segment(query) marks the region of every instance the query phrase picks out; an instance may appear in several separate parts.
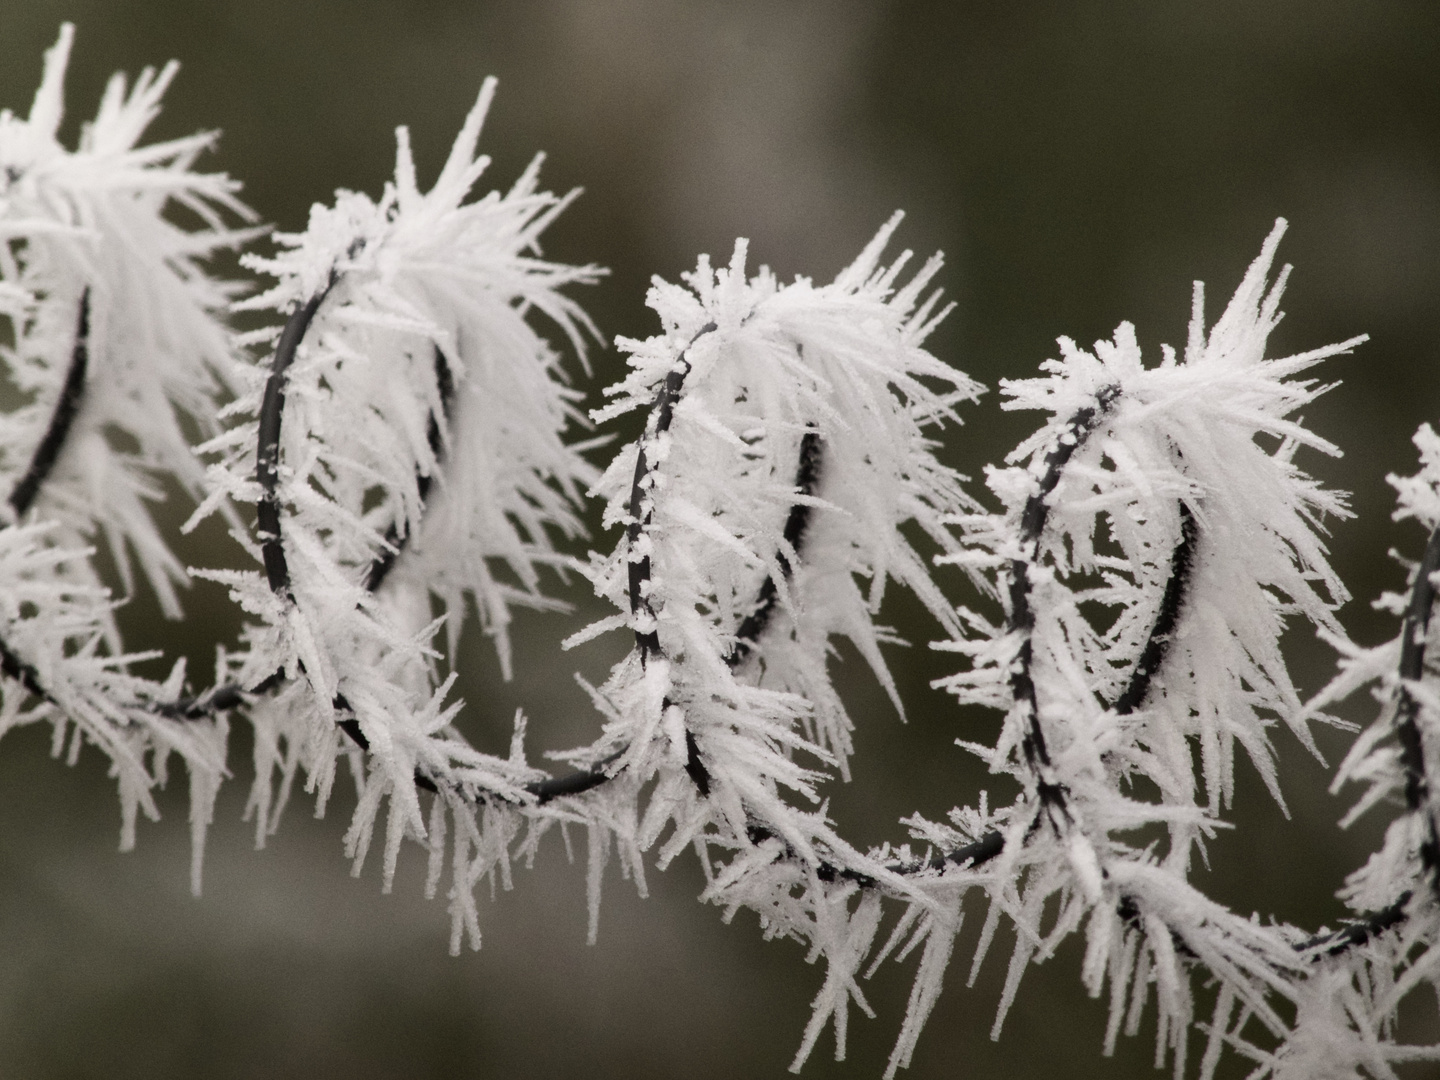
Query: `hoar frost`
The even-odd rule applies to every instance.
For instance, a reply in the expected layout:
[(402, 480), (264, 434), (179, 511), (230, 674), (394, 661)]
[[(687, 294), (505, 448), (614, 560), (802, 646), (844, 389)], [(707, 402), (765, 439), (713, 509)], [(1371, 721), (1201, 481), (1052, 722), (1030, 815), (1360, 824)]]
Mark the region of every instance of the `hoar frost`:
[[(986, 901), (970, 982), (1005, 921), (1016, 937), (994, 1027), (997, 1038), (1027, 968), (1083, 933), (1082, 985), (1110, 1003), (1105, 1052), (1156, 1008), (1156, 1063), (1211, 1077), (1227, 1045), (1256, 1064), (1255, 1077), (1385, 1077), (1440, 1050), (1395, 1042), (1396, 1008), (1409, 991), (1438, 980), (1432, 947), (1440, 911), (1440, 814), (1431, 785), (1440, 755), (1430, 613), (1440, 571), (1440, 437), (1422, 427), (1420, 473), (1391, 483), (1430, 539), (1406, 594), (1381, 598), (1402, 621), (1396, 640), (1368, 650), (1348, 642), (1334, 612), (1348, 594), (1327, 561), (1323, 528), (1349, 510), (1296, 463), (1300, 451), (1339, 452), (1296, 418), (1327, 386), (1307, 372), (1363, 338), (1276, 360), (1265, 356), (1287, 270), (1271, 278), (1281, 221), (1219, 319), (1207, 327), (1198, 283), (1187, 344), (1147, 365), (1129, 323), (1088, 350), (1065, 338), (1039, 377), (1002, 382), (1003, 408), (1042, 412), (1042, 426), (987, 475), (984, 501), (935, 452), (981, 387), (925, 348), (939, 320), (938, 255), (911, 273), (909, 252), (885, 259), (899, 215), (828, 285), (749, 269), (748, 247), (649, 290), (660, 333), (617, 341), (630, 369), (588, 417), (554, 341), (580, 358), (599, 335), (567, 291), (602, 272), (545, 260), (539, 238), (571, 200), (538, 189), (538, 157), (508, 191), (474, 195), (488, 161), (476, 149), (496, 84), (487, 80), (434, 184), (422, 191), (402, 127), (393, 178), (378, 199), (345, 190), (247, 266), (269, 284), (249, 299), (208, 271), (208, 256), (257, 237), (233, 180), (193, 170), (212, 135), (141, 145), (176, 68), (113, 80), (73, 151), (57, 141), (72, 28), (64, 27), (27, 118), (0, 112), (0, 359), (19, 403), (0, 420), (0, 730), (46, 720), (57, 757), (95, 744), (112, 762), (127, 848), (175, 752), (190, 773), (194, 889), (234, 713), (253, 725), (255, 776), (247, 809), (263, 845), (301, 777), (322, 814), (343, 769), (358, 789), (345, 847), (357, 875), (379, 830), (386, 889), (406, 837), (426, 850), (428, 895), (447, 889), (453, 952), (481, 941), (476, 889), (504, 885), (554, 826), (585, 830), (590, 940), (598, 934), (602, 877), (612, 855), (644, 895), (646, 869), (693, 849), (706, 875), (705, 901), (755, 913), (766, 936), (796, 939), (826, 968), (793, 1067), (800, 1068), (829, 1026), (843, 1058), (851, 1006), (871, 1014), (861, 983), (885, 960), (915, 958), (915, 981), (887, 1073), (908, 1065), (953, 958), (967, 893)], [(1401, 806), (1380, 850), (1344, 885), (1351, 920), (1315, 934), (1227, 911), (1188, 880), (1233, 802), (1236, 757), (1247, 756), (1283, 809), (1273, 731), (1318, 755), (1312, 731), (1337, 701), (1368, 685), (1382, 707), (1335, 775), (1364, 789), (1344, 824), (1385, 804)], [(903, 715), (881, 612), (892, 583), (924, 606), (959, 669), (939, 685), (1003, 718), (994, 744), (964, 741), (1014, 797), (904, 820), (908, 842), (861, 852), (828, 819), (822, 784), (850, 776), (854, 723), (831, 678), (836, 647), (847, 641)], [(546, 577), (581, 571), (614, 612), (568, 640), (626, 632), (634, 647), (590, 693), (602, 721), (595, 741), (557, 756), (574, 770), (554, 777), (528, 761), (521, 714), (506, 757), (479, 752), (460, 734), (448, 665), (471, 611), (510, 675), (513, 608), (560, 609)], [(213, 687), (194, 692), (180, 663), (163, 682), (139, 676), (91, 557), (102, 536), (128, 595), (136, 566), (172, 617), (188, 575), (149, 515), (167, 479), (227, 523), (257, 569), (215, 572), (250, 619), (239, 648), (219, 651)], [(1341, 673), (1309, 704), (1298, 698), (1277, 640), (1301, 621), (1337, 646)], [(611, 551), (576, 561), (585, 498), (595, 496), (618, 537)], [(644, 431), (597, 469), (590, 428), (635, 413)], [(236, 336), (223, 319), (231, 304), (283, 324)]]

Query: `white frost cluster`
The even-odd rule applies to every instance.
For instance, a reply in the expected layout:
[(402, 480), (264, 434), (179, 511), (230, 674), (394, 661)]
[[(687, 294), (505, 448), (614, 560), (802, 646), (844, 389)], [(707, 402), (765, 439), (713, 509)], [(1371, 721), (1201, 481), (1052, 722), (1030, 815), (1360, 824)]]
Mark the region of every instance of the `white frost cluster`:
[(89, 740), (111, 756), (123, 807), (122, 847), (132, 844), (136, 809), (155, 816), (151, 790), (165, 779), (165, 756), (178, 750), (191, 772), (198, 884), (199, 843), (224, 766), (224, 721), (185, 724), (157, 715), (155, 705), (178, 696), (181, 670), (164, 686), (129, 675), (107, 595), (90, 560), (92, 543), (103, 534), (127, 592), (133, 589), (132, 559), (138, 563), (167, 616), (181, 616), (176, 589), (188, 576), (154, 525), (147, 504), (164, 498), (167, 479), (198, 497), (204, 473), (186, 438), (185, 425), (216, 433), (216, 400), (234, 348), (220, 319), (237, 287), (209, 276), (203, 262), (218, 250), (241, 245), (254, 233), (225, 223), (253, 218), (226, 175), (193, 172), (194, 161), (215, 141), (212, 133), (139, 146), (178, 65), (143, 72), (132, 87), (116, 73), (74, 151), (57, 140), (73, 28), (67, 23), (45, 60), (44, 75), (27, 118), (0, 111), (0, 316), (8, 342), (0, 352), (5, 378), (18, 394), (18, 406), (0, 416), (0, 596), (4, 597), (0, 626), (8, 676), (27, 666), (31, 710), (17, 710), (26, 693), (7, 683), (5, 725), (43, 717), (55, 724), (57, 755), (71, 723), (70, 758)]
[[(103, 532), (127, 590), (132, 589), (132, 555), (171, 618), (181, 614), (173, 586), (186, 582), (186, 572), (155, 528), (145, 504), (165, 497), (162, 480), (173, 477), (192, 497), (200, 494), (204, 475), (182, 427), (182, 416), (209, 434), (217, 431), (216, 398), (234, 352), (226, 328), (217, 318), (235, 295), (235, 286), (210, 278), (201, 264), (217, 250), (239, 246), (254, 233), (226, 228), (221, 212), (247, 221), (254, 215), (234, 197), (239, 185), (222, 174), (195, 173), (192, 164), (216, 140), (213, 133), (139, 146), (179, 65), (144, 70), (131, 88), (119, 72), (109, 82), (96, 117), (84, 127), (77, 150), (67, 150), (56, 137), (63, 114), (63, 82), (74, 31), (68, 23), (46, 58), (43, 79), (27, 119), (0, 112), (0, 270), (14, 343), (4, 353), (9, 376), (28, 404), (8, 415), (0, 437), (0, 483), (13, 490), (43, 437), (81, 337), (89, 355), (80, 412), (38, 505), (47, 518), (58, 522), (65, 542), (83, 543)], [(181, 218), (193, 220), (193, 229), (175, 224)]]
[(614, 554), (591, 565), (596, 589), (622, 611), (573, 639), (624, 626), (638, 645), (592, 696), (607, 718), (603, 737), (572, 759), (602, 766), (613, 779), (575, 808), (616, 839), (628, 869), (640, 873), (640, 853), (659, 843), (661, 866), (693, 844), (707, 872), (707, 898), (732, 912), (742, 906), (757, 911), (768, 934), (802, 939), (832, 970), (803, 1054), (830, 1016), (843, 1036), (848, 1001), (868, 1009), (852, 977), (878, 924), (874, 900), (850, 912), (861, 878), (909, 895), (905, 880), (845, 843), (829, 824), (814, 785), (828, 770), (844, 771), (852, 727), (826, 671), (835, 638), (847, 638), (894, 695), (880, 645), (892, 635), (875, 621), (888, 579), (913, 592), (947, 631), (958, 624), (931, 576), (929, 552), (916, 550), (905, 530), (913, 527), (938, 552), (958, 550), (945, 519), (973, 508), (955, 472), (936, 461), (929, 432), (980, 388), (921, 347), (942, 312), (928, 287), (939, 257), (903, 282), (908, 251), (888, 266), (880, 260), (898, 215), (830, 285), (817, 286), (803, 278), (783, 287), (768, 270), (747, 276), (745, 242), (737, 243), (729, 268), (715, 269), (704, 258), (682, 286), (657, 282), (648, 296), (665, 329), (646, 341), (622, 341), (633, 368), (596, 419), (648, 409), (645, 434), (617, 455), (596, 489), (608, 498), (607, 523), (627, 528)]
[[(213, 573), (260, 623), (249, 631), (248, 652), (233, 660), (233, 678), (247, 691), (263, 686), (248, 709), (255, 730), (256, 779), (250, 805), (260, 842), (274, 828), (298, 767), (324, 808), (340, 758), (351, 757), (362, 792), (347, 843), (358, 872), (386, 798), (385, 881), (391, 881), (400, 844), (407, 834), (435, 847), (419, 799), (424, 786), (438, 787), (470, 832), (456, 831), (454, 865), (462, 907), (469, 902), (469, 841), (484, 848), (476, 791), (523, 802), (522, 785), (540, 775), (522, 762), (480, 755), (449, 725), (459, 703), (445, 704), (451, 682), (437, 679), (431, 595), (447, 607), (452, 650), (470, 597), (508, 672), (510, 605), (556, 606), (540, 592), (539, 570), (561, 564), (551, 542), (582, 531), (574, 507), (595, 472), (561, 436), (580, 421), (556, 352), (532, 325), (543, 315), (582, 352), (590, 323), (560, 287), (595, 280), (598, 270), (546, 262), (539, 255), (539, 235), (569, 201), (537, 190), (538, 157), (508, 192), (469, 198), (488, 162), (475, 148), (496, 85), (487, 80), (431, 190), (419, 190), (405, 128), (399, 131), (395, 176), (379, 200), (341, 190), (333, 206), (315, 206), (305, 233), (277, 236), (281, 251), (246, 263), (277, 280), (273, 288), (239, 307), (290, 315), (286, 330), (253, 334), (250, 344), (275, 345), (275, 361), (242, 365), (234, 378), (241, 389), (226, 415), (246, 417), (200, 449), (222, 458), (210, 471), (212, 491), (196, 518), (229, 500), (275, 507), (280, 532), (239, 538), (266, 562), (266, 573)], [(256, 449), (275, 471), (272, 491), (262, 487)]]
[(1340, 895), (1362, 924), (1381, 923), (1356, 947), (1332, 953), (1330, 935), (1321, 935), (1315, 971), (1303, 989), (1296, 1035), (1273, 1062), (1274, 1076), (1286, 1079), (1312, 1076), (1326, 1080), (1398, 1076), (1393, 1066), (1407, 1061), (1440, 1060), (1440, 1045), (1419, 1046), (1396, 1043), (1396, 1017), (1402, 999), (1415, 990), (1440, 991), (1440, 846), (1437, 842), (1440, 808), (1434, 786), (1440, 774), (1440, 662), (1440, 623), (1431, 616), (1440, 557), (1440, 436), (1426, 423), (1413, 436), (1422, 465), (1414, 477), (1388, 477), (1398, 494), (1395, 520), (1415, 519), (1430, 535), (1422, 562), (1410, 567), (1409, 595), (1386, 593), (1376, 605), (1401, 617), (1401, 632), (1391, 641), (1367, 650), (1333, 637), (1340, 654), (1338, 675), (1308, 706), (1316, 713), (1368, 686), (1381, 706), (1374, 721), (1357, 739), (1337, 771), (1331, 790), (1353, 783), (1364, 788), (1341, 827), (1384, 805), (1403, 809), (1389, 824), (1381, 848), (1348, 879)]
[(967, 611), (968, 635), (946, 645), (970, 662), (944, 684), (962, 701), (987, 705), (1006, 713), (998, 743), (972, 746), (995, 773), (1014, 777), (1022, 792), (995, 820), (1005, 848), (994, 861), (990, 908), (1013, 921), (1018, 935), (996, 1031), (1027, 963), (1047, 957), (1072, 932), (1086, 933), (1085, 983), (1093, 996), (1111, 984), (1107, 1051), (1121, 1028), (1134, 1033), (1153, 986), (1158, 1009), (1157, 1063), (1172, 1055), (1177, 1078), (1184, 1074), (1197, 974), (1220, 985), (1202, 1074), (1213, 1071), (1223, 1041), (1247, 1040), (1247, 1023), (1280, 1039), (1288, 1026), (1272, 995), (1288, 998), (1304, 962), (1285, 933), (1233, 915), (1187, 884), (1187, 872), (1231, 800), (1236, 746), (1246, 752), (1283, 808), (1268, 730), (1283, 720), (1303, 747), (1315, 748), (1277, 643), (1287, 619), (1297, 616), (1339, 636), (1332, 610), (1347, 594), (1328, 564), (1319, 531), (1324, 516), (1344, 516), (1344, 502), (1299, 471), (1292, 458), (1299, 447), (1336, 452), (1291, 417), (1327, 387), (1293, 376), (1361, 339), (1274, 361), (1264, 356), (1286, 274), (1267, 281), (1284, 222), (1273, 231), (1220, 320), (1206, 330), (1199, 284), (1184, 360), (1167, 347), (1162, 364), (1146, 368), (1129, 324), (1088, 352), (1065, 339), (1043, 378), (1003, 383), (1008, 408), (1044, 409), (1053, 418), (988, 476), (1005, 512), (961, 520), (970, 547), (957, 561), (993, 576), (1006, 609), (999, 623)]

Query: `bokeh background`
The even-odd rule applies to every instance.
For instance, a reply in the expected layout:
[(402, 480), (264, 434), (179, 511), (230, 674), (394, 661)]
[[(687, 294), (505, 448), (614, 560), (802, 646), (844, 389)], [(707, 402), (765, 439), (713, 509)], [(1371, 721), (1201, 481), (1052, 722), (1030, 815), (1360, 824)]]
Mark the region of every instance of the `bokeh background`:
[[(233, 173), (264, 220), (292, 230), (338, 186), (377, 193), (393, 163), (393, 127), (410, 124), (423, 177), (433, 175), (486, 73), (502, 80), (483, 142), (503, 186), (542, 148), (552, 190), (586, 189), (549, 235), (548, 256), (609, 266), (611, 276), (581, 297), (607, 338), (655, 331), (642, 297), (650, 274), (674, 277), (704, 251), (723, 259), (738, 235), (783, 275), (833, 276), (897, 206), (908, 211), (903, 244), (948, 253), (942, 282), (959, 307), (932, 341), (935, 352), (985, 382), (1033, 373), (1061, 333), (1089, 343), (1129, 318), (1148, 349), (1183, 340), (1192, 278), (1207, 281), (1214, 315), (1279, 215), (1293, 222), (1281, 256), (1297, 266), (1274, 347), (1294, 352), (1366, 331), (1372, 341), (1322, 374), (1343, 381), (1305, 417), (1347, 455), (1304, 463), (1352, 496), (1357, 519), (1333, 523), (1333, 555), (1356, 596), (1342, 614), (1356, 639), (1375, 643), (1394, 631), (1368, 602), (1402, 578), (1386, 549), (1419, 552), (1419, 530), (1390, 524), (1387, 472), (1413, 472), (1410, 432), (1440, 409), (1440, 6), (1429, 0), (792, 1), (788, 0), (0, 0), (0, 105), (25, 111), (61, 20), (78, 23), (67, 132), (93, 109), (106, 76), (179, 57), (184, 65), (155, 136), (223, 129), (211, 167)], [(793, 943), (764, 943), (749, 915), (728, 926), (695, 899), (702, 883), (692, 860), (651, 875), (652, 898), (610, 879), (597, 947), (585, 947), (583, 872), (556, 845), (483, 911), (484, 950), (451, 960), (443, 905), (422, 900), (417, 852), (389, 897), (372, 870), (353, 882), (339, 848), (347, 805), (317, 823), (300, 803), (267, 851), (254, 852), (242, 814), (250, 748), (241, 730), (208, 853), (205, 898), (188, 896), (184, 791), (170, 791), (164, 821), (142, 828), (138, 852), (118, 856), (114, 788), (93, 751), (71, 770), (49, 759), (43, 731), (12, 733), (0, 749), (0, 1077), (758, 1077), (784, 1074), (822, 977)], [(1002, 939), (972, 990), (962, 984), (981, 913), (974, 911), (910, 1076), (1151, 1076), (1152, 1029), (1102, 1060), (1103, 1006), (1083, 996), (1074, 946), (1028, 976), (999, 1043), (988, 1038), (1009, 943)], [(837, 660), (860, 728), (853, 783), (833, 790), (833, 814), (861, 844), (900, 836), (897, 817), (972, 801), (987, 779), (951, 740), (993, 736), (995, 718), (962, 713), (927, 686), (946, 666), (923, 646), (934, 631), (897, 596), (886, 614), (917, 646), (892, 654), (911, 712), (904, 726), (850, 656)], [(1279, 734), (1288, 821), (1242, 766), (1237, 831), (1215, 843), (1205, 885), (1229, 903), (1315, 927), (1341, 913), (1332, 893), (1378, 837), (1384, 814), (1340, 834), (1333, 825), (1347, 803), (1327, 793), (1327, 770)], [(595, 610), (577, 590), (574, 615), (521, 617), (517, 678), (507, 686), (477, 636), (462, 648), (467, 733), (482, 747), (502, 749), (516, 704), (526, 707), (537, 743), (556, 749), (588, 738), (595, 721), (569, 672), (601, 676), (624, 642), (600, 642), (563, 655), (555, 643)], [(188, 655), (199, 673), (238, 625), (220, 589), (199, 584), (185, 625), (165, 625), (142, 594), (124, 612), (131, 643)], [(853, 1020), (849, 1061), (833, 1064), (827, 1035), (804, 1076), (878, 1077), (903, 1013), (909, 967), (876, 976), (877, 1021)], [(947, 455), (973, 476), (1030, 431), (1035, 418), (1001, 413), (992, 392), (947, 439)], [(1299, 682), (1317, 687), (1332, 656), (1303, 632), (1290, 643)], [(234, 564), (230, 542), (212, 532), (187, 542), (192, 565)], [(1415, 1038), (1440, 1037), (1431, 1007), (1404, 1018)], [(595, 353), (595, 393), (620, 371), (615, 352)], [(1332, 765), (1347, 739), (1324, 740)]]

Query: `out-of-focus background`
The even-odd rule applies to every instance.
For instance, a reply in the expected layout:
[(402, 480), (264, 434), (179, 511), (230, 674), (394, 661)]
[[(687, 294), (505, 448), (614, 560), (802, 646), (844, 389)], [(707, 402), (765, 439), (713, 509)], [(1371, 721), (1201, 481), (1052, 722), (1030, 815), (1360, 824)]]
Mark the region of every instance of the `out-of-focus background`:
[[(1192, 279), (1204, 278), (1216, 314), (1278, 215), (1293, 222), (1281, 256), (1296, 266), (1275, 351), (1299, 351), (1366, 331), (1372, 341), (1321, 374), (1344, 381), (1305, 417), (1347, 454), (1303, 463), (1352, 495), (1357, 520), (1333, 523), (1333, 556), (1356, 595), (1342, 615), (1357, 640), (1375, 643), (1394, 630), (1368, 603), (1402, 578), (1386, 549), (1419, 552), (1419, 530), (1391, 524), (1387, 472), (1413, 472), (1410, 432), (1440, 410), (1440, 6), (1425, 0), (1090, 0), (1086, 2), (789, 2), (785, 0), (0, 0), (0, 105), (25, 111), (61, 20), (78, 23), (66, 130), (73, 136), (112, 70), (183, 61), (155, 137), (219, 127), (225, 137), (207, 166), (235, 174), (264, 220), (293, 231), (338, 186), (378, 193), (393, 164), (393, 127), (410, 125), (423, 177), (433, 175), (486, 73), (501, 80), (483, 142), (503, 186), (542, 148), (551, 190), (586, 189), (548, 236), (547, 256), (609, 266), (610, 277), (580, 296), (607, 338), (656, 330), (642, 297), (651, 274), (671, 277), (748, 236), (754, 261), (828, 280), (897, 207), (907, 210), (903, 245), (948, 253), (942, 282), (959, 307), (932, 341), (934, 352), (988, 384), (1034, 373), (1060, 333), (1088, 343), (1132, 319), (1147, 350), (1183, 341)], [(373, 867), (353, 882), (339, 848), (348, 805), (315, 822), (300, 799), (267, 851), (254, 852), (241, 813), (251, 768), (242, 729), (208, 853), (204, 899), (189, 897), (183, 790), (170, 791), (163, 822), (142, 827), (138, 851), (121, 857), (113, 785), (93, 751), (71, 770), (48, 758), (44, 731), (16, 732), (0, 748), (0, 1077), (772, 1077), (788, 1066), (822, 977), (793, 943), (764, 943), (750, 915), (729, 924), (695, 900), (702, 883), (693, 859), (651, 876), (652, 898), (609, 879), (598, 946), (586, 948), (583, 873), (555, 843), (483, 912), (484, 950), (449, 959), (444, 905), (424, 902), (415, 849), (393, 895), (382, 897)], [(910, 1076), (1152, 1076), (1153, 1026), (1101, 1059), (1104, 1006), (1084, 997), (1073, 945), (1026, 978), (999, 1043), (988, 1038), (1010, 941), (1004, 934), (973, 989), (963, 985), (981, 913), (974, 910)], [(923, 646), (935, 631), (898, 597), (886, 614), (917, 644), (891, 654), (911, 711), (904, 726), (851, 656), (838, 659), (860, 728), (853, 783), (833, 790), (833, 814), (859, 843), (901, 837), (897, 817), (974, 801), (986, 777), (951, 741), (993, 736), (995, 718), (962, 713), (926, 685), (946, 664)], [(1332, 893), (1380, 834), (1383, 812), (1342, 834), (1333, 825), (1348, 802), (1326, 793), (1327, 773), (1282, 732), (1276, 735), (1292, 821), (1267, 800), (1252, 768), (1241, 766), (1239, 829), (1214, 844), (1204, 884), (1229, 903), (1314, 927), (1341, 914)], [(596, 609), (575, 589), (576, 614), (521, 617), (516, 680), (506, 686), (483, 640), (465, 639), (465, 729), (480, 746), (503, 749), (515, 705), (525, 705), (537, 743), (554, 749), (588, 739), (596, 721), (568, 672), (601, 677), (623, 642), (601, 642), (564, 655), (555, 643)], [(131, 645), (188, 654), (197, 673), (238, 626), (221, 589), (199, 584), (187, 624), (166, 626), (143, 595), (125, 611)], [(910, 970), (891, 967), (869, 989), (880, 1018), (852, 1021), (849, 1061), (832, 1063), (827, 1035), (804, 1076), (878, 1077), (902, 1017)], [(1032, 429), (1036, 418), (1000, 413), (993, 392), (948, 437), (947, 455), (974, 476)], [(1304, 632), (1292, 640), (1297, 680), (1316, 688), (1332, 658)], [(194, 565), (235, 564), (235, 550), (215, 531), (183, 549)], [(595, 395), (621, 368), (609, 349), (593, 355)], [(1433, 1012), (1404, 1018), (1415, 1038), (1440, 1038)], [(1332, 766), (1347, 739), (1323, 740)]]

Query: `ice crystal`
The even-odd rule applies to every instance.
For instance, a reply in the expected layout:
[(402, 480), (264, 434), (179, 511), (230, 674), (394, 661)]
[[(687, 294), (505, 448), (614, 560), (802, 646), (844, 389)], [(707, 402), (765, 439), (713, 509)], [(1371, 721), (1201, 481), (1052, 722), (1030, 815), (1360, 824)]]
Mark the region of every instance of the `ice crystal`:
[(184, 428), (218, 433), (216, 407), (235, 348), (220, 317), (237, 288), (208, 274), (204, 260), (222, 248), (239, 246), (254, 234), (226, 223), (253, 219), (227, 176), (193, 172), (193, 164), (214, 141), (213, 133), (140, 145), (178, 66), (144, 70), (132, 87), (117, 73), (73, 151), (57, 140), (73, 29), (67, 24), (45, 59), (44, 75), (27, 118), (0, 111), (0, 314), (9, 342), (0, 352), (6, 378), (19, 392), (21, 405), (0, 417), (0, 484), (8, 493), (0, 513), (0, 648), (7, 677), (3, 726), (43, 718), (54, 725), (54, 750), (73, 761), (86, 741), (108, 754), (121, 796), (123, 847), (133, 846), (137, 811), (156, 817), (153, 789), (164, 781), (166, 757), (178, 752), (190, 771), (194, 841), (192, 884), (198, 892), (204, 835), (224, 768), (226, 719), (187, 722), (164, 712), (182, 691), (183, 664), (162, 684), (136, 676), (119, 640), (111, 601), (91, 561), (93, 539), (103, 534), (127, 592), (133, 589), (132, 559), (138, 563), (167, 616), (182, 614), (175, 588), (188, 577), (150, 516), (148, 503), (161, 499), (168, 480), (198, 497), (204, 477)]

